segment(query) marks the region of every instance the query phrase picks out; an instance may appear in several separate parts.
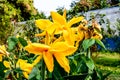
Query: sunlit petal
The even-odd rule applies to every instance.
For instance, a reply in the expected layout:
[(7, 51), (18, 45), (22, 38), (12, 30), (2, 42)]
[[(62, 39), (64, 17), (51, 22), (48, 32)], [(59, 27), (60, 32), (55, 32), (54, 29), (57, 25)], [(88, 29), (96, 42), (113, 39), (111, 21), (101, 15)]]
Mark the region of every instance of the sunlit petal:
[(64, 9), (63, 16), (66, 20), (66, 11), (67, 13), (66, 9)]
[(68, 59), (62, 54), (56, 54), (58, 53), (54, 54), (55, 57), (57, 61), (60, 65), (63, 69), (64, 68), (65, 71), (69, 73), (70, 70), (69, 63)]
[(41, 55), (43, 51), (47, 51), (50, 47), (44, 44), (36, 43), (30, 43), (32, 44), (28, 44), (25, 48), (25, 51), (26, 49), (29, 53), (33, 53), (36, 54)]
[(63, 30), (63, 36), (66, 42), (70, 45), (74, 46), (75, 40), (75, 34), (73, 30), (71, 29), (67, 29), (69, 30)]
[(44, 52), (43, 54), (43, 58), (47, 67), (50, 72), (54, 71), (53, 70), (54, 65), (53, 58), (52, 54), (48, 52)]
[(45, 36), (46, 32), (47, 31), (43, 31), (43, 32), (39, 34), (35, 34), (36, 37), (43, 36)]
[(76, 18), (72, 18), (67, 24), (68, 27), (71, 27), (72, 25), (81, 21), (85, 18), (83, 17), (78, 17)]
[(29, 76), (27, 72), (23, 72), (24, 77), (27, 79), (29, 78)]
[(58, 42), (54, 43), (51, 47), (53, 49), (49, 50), (54, 53), (58, 53), (63, 54), (66, 56), (73, 54), (76, 50), (76, 47), (69, 45), (65, 42)]
[(52, 24), (53, 23), (49, 20), (45, 19), (40, 19), (35, 21), (36, 26), (40, 28), (41, 30), (45, 30), (46, 28)]
[(66, 19), (62, 16), (56, 12), (53, 12), (52, 10), (51, 14), (53, 22), (56, 22), (62, 24), (60, 25), (65, 25), (66, 23)]

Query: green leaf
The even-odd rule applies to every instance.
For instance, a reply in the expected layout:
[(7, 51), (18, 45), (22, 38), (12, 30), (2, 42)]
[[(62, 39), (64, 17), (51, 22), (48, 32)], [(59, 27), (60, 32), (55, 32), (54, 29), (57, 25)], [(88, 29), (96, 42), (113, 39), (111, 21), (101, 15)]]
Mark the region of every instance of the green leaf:
[(103, 76), (102, 71), (98, 68), (96, 67), (95, 69), (97, 76), (100, 80), (103, 80)]
[[(4, 74), (4, 70), (6, 70), (6, 68), (3, 63), (4, 62), (0, 62), (0, 77), (4, 78), (5, 72)], [(0, 78), (0, 80), (1, 80), (1, 79)]]
[(95, 39), (96, 43), (98, 44), (106, 50), (106, 48), (102, 41), (98, 39)]
[(104, 76), (103, 74), (103, 79), (105, 80), (112, 72), (110, 72), (106, 73)]
[(16, 37), (12, 36), (11, 35), (8, 39), (8, 50), (11, 51), (13, 50), (18, 42), (18, 39)]
[(22, 74), (23, 71), (19, 68), (17, 68), (14, 70), (17, 74), (18, 73)]
[(93, 39), (85, 39), (82, 44), (83, 47), (85, 51), (95, 43), (95, 40)]
[(21, 43), (23, 47), (27, 46), (27, 41), (23, 38), (20, 37), (18, 38), (20, 43)]
[(66, 73), (62, 67), (61, 69), (61, 67), (55, 59), (54, 65), (55, 63), (55, 65), (54, 69), (52, 73), (53, 75), (51, 80), (64, 80), (63, 77), (65, 74), (66, 76)]
[[(36, 65), (32, 70), (32, 71), (29, 76), (29, 80), (33, 78), (34, 77), (36, 77), (38, 80), (40, 80), (40, 78), (42, 76), (37, 76), (40, 75), (40, 71), (38, 67)], [(39, 78), (39, 79), (38, 79), (38, 78)]]
[(87, 58), (83, 57), (82, 59), (84, 60), (87, 66), (90, 70), (93, 70), (95, 67), (94, 62), (91, 58)]

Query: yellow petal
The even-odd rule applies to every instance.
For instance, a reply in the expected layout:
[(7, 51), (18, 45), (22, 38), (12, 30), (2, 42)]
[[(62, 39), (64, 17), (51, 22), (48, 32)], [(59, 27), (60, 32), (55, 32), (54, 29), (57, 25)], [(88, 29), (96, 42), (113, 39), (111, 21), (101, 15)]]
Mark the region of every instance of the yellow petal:
[(100, 33), (94, 32), (92, 37), (90, 38), (99, 39), (101, 40), (103, 37)]
[(52, 54), (48, 52), (44, 52), (46, 53), (43, 53), (43, 58), (47, 67), (49, 71), (50, 72), (54, 71), (53, 70), (54, 65), (53, 58)]
[(70, 27), (74, 24), (79, 22), (85, 18), (83, 17), (78, 17), (76, 18), (72, 18), (67, 24), (68, 27)]
[(84, 35), (85, 35), (85, 39), (87, 39), (91, 38), (91, 36), (90, 32), (86, 31)]
[(23, 72), (24, 77), (27, 79), (29, 78), (29, 76), (27, 72)]
[(39, 34), (35, 34), (36, 37), (43, 36), (45, 36), (46, 32), (47, 31), (43, 31), (43, 32)]
[(66, 20), (66, 9), (64, 9), (63, 16)]
[(61, 34), (63, 31), (63, 27), (65, 26), (57, 25), (56, 24), (57, 27), (55, 31), (55, 34)]
[(65, 25), (66, 23), (66, 19), (62, 16), (56, 12), (53, 12), (52, 10), (51, 14), (53, 21), (61, 24), (61, 25)]
[(63, 40), (63, 36), (61, 36), (55, 40), (54, 43), (59, 42)]
[(41, 30), (45, 30), (46, 28), (52, 24), (53, 23), (49, 20), (45, 19), (40, 19), (35, 21), (36, 26), (40, 28)]
[(73, 54), (76, 50), (76, 47), (69, 45), (65, 42), (57, 42), (52, 45), (51, 46), (51, 50), (49, 50), (53, 53), (57, 53), (64, 54), (66, 56)]
[(23, 69), (23, 73), (24, 77), (28, 79), (28, 73), (29, 75), (33, 68), (33, 65), (29, 63), (27, 63), (27, 60), (18, 59), (17, 64), (16, 62), (16, 67), (19, 67), (22, 71)]
[(75, 40), (75, 34), (73, 30), (71, 29), (67, 29), (69, 30), (63, 30), (63, 36), (66, 42), (70, 45), (74, 46)]
[(3, 63), (6, 68), (10, 68), (10, 63), (7, 61), (3, 61)]
[(51, 38), (47, 31), (46, 30), (45, 40), (45, 44), (49, 45), (51, 40)]
[(16, 62), (16, 67), (20, 67), (20, 66), (25, 64), (26, 62), (27, 64), (27, 60), (18, 59), (17, 64)]
[(82, 41), (83, 40), (85, 36), (83, 31), (81, 31), (79, 33), (78, 32), (77, 41)]
[(52, 35), (55, 31), (58, 26), (58, 25), (54, 23), (55, 24), (53, 24), (50, 26), (46, 28), (46, 30), (48, 33), (48, 34)]
[(1, 46), (0, 44), (0, 54), (9, 54), (6, 50), (5, 46), (3, 45)]
[(2, 60), (2, 54), (0, 54), (0, 63)]
[(55, 57), (57, 61), (60, 65), (63, 69), (64, 68), (65, 71), (69, 73), (70, 71), (69, 62), (67, 58), (63, 55), (61, 54), (56, 54), (58, 53), (54, 54)]
[(80, 31), (76, 36), (76, 42), (75, 46), (78, 47), (79, 46), (79, 42), (80, 42), (84, 39), (85, 35), (83, 31)]
[(47, 51), (50, 47), (44, 44), (36, 43), (33, 43), (29, 44), (25, 47), (25, 51), (26, 50), (30, 53), (41, 55), (43, 51)]

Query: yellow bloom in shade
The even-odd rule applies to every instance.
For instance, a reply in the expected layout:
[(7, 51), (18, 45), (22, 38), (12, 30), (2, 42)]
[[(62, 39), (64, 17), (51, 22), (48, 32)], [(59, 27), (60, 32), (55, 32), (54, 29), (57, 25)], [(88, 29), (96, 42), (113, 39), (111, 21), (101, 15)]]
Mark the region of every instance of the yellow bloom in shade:
[(33, 68), (33, 65), (29, 63), (27, 63), (27, 60), (18, 59), (17, 64), (16, 62), (16, 67), (19, 67), (22, 71), (23, 69), (23, 73), (24, 77), (28, 79), (29, 75)]
[(3, 54), (0, 54), (0, 61), (1, 63), (2, 59)]
[(0, 47), (0, 61), (2, 61), (2, 58), (4, 55), (8, 55), (9, 54), (6, 50), (5, 46), (3, 45), (1, 46)]
[[(37, 65), (37, 62), (34, 62), (34, 64), (27, 63), (27, 60), (18, 59), (17, 63), (16, 64), (16, 68), (20, 68), (23, 72), (24, 77), (27, 79), (28, 79), (29, 75), (33, 68), (36, 63)], [(8, 61), (3, 61), (4, 66), (9, 69), (11, 69), (10, 62)], [(7, 71), (6, 69), (5, 72)]]
[(8, 55), (9, 54), (6, 50), (5, 46), (3, 45), (1, 46), (0, 47), (0, 54), (3, 54)]
[(10, 65), (11, 64), (7, 61), (3, 61), (4, 66), (7, 68), (11, 68)]
[(25, 50), (29, 51), (28, 52), (42, 56), (47, 67), (50, 72), (52, 72), (54, 67), (53, 56), (55, 57), (57, 61), (60, 65), (63, 69), (64, 68), (65, 71), (69, 73), (70, 69), (69, 65), (69, 61), (67, 60), (66, 56), (71, 55), (76, 51), (76, 48), (73, 46), (68, 45), (66, 42), (55, 42), (49, 45), (38, 43), (32, 43), (25, 47)]

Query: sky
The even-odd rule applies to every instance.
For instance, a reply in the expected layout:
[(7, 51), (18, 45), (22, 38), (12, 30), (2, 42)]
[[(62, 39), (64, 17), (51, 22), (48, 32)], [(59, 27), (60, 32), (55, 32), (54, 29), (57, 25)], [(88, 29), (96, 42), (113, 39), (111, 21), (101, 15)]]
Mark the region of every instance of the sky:
[(73, 0), (34, 0), (34, 5), (36, 9), (38, 9), (39, 12), (42, 11), (47, 15), (45, 16), (49, 16), (50, 15), (50, 11), (56, 11), (57, 8), (62, 7), (67, 8), (65, 9), (70, 9), (70, 5)]

